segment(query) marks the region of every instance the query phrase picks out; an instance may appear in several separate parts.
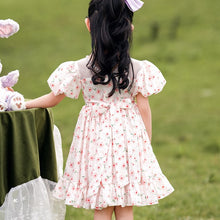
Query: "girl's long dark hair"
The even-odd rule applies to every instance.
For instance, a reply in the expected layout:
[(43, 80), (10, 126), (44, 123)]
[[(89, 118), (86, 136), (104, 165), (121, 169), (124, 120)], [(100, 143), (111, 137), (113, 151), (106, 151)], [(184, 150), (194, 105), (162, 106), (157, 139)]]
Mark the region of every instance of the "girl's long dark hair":
[[(134, 79), (134, 74), (133, 67), (130, 56), (129, 51), (132, 38), (132, 28), (131, 26), (133, 18), (133, 12), (129, 10), (124, 0), (91, 0), (89, 7), (88, 14), (90, 22), (91, 35), (92, 43), (92, 54), (87, 66), (93, 73), (92, 80), (95, 85), (100, 84), (105, 85), (112, 81), (113, 86), (112, 90), (109, 94), (109, 97), (113, 95), (118, 88), (119, 91), (126, 89), (130, 90), (132, 86)], [(131, 83), (129, 77), (129, 69), (130, 63), (132, 68), (132, 72)]]

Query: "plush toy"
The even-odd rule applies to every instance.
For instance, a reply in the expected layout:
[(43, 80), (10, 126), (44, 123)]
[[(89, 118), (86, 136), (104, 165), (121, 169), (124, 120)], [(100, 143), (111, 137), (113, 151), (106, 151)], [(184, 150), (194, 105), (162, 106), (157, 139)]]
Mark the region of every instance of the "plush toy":
[(3, 38), (7, 38), (11, 36), (17, 32), (19, 31), (19, 24), (16, 22), (10, 19), (5, 19), (7, 20), (0, 20), (0, 37)]
[[(19, 77), (19, 72), (20, 71), (16, 70), (11, 72), (7, 75), (2, 77), (0, 77), (0, 111), (13, 111), (25, 109), (25, 104), (24, 97), (19, 93), (14, 91), (12, 88), (17, 82)], [(0, 37), (3, 38), (7, 38), (11, 36), (19, 30), (19, 24), (14, 21), (10, 19), (6, 19), (8, 20), (0, 20)], [(0, 61), (0, 74), (2, 70), (2, 65)]]
[[(13, 91), (12, 87), (17, 83), (19, 76), (19, 72), (20, 71), (16, 70), (11, 72), (7, 75), (2, 77), (0, 77), (0, 111), (13, 111), (25, 109), (25, 103), (24, 98), (20, 93)], [(1, 73), (2, 66), (0, 62), (0, 71)]]

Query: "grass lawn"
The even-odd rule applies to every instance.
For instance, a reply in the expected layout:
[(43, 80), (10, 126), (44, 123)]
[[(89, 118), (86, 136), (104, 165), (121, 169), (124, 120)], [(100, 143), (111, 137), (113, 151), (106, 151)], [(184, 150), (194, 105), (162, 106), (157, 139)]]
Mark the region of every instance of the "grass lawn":
[[(164, 173), (175, 188), (175, 193), (161, 201), (159, 205), (139, 208), (134, 207), (135, 220), (220, 220), (220, 199), (219, 195), (220, 189), (220, 107), (219, 103), (220, 95), (219, 77), (220, 73), (219, 59), (220, 55), (220, 18), (219, 13), (220, 1), (214, 0), (194, 0), (176, 1), (150, 0), (145, 2), (144, 8), (135, 14), (134, 23), (135, 27), (132, 51), (132, 56), (138, 59), (148, 59), (158, 66), (167, 80), (167, 85), (161, 94), (150, 97), (153, 119), (153, 148), (162, 169)], [(87, 14), (88, 0), (65, 0), (61, 1), (55, 0), (21, 1), (11, 0), (0, 0), (0, 11), (1, 19), (11, 18), (17, 21), (20, 25), (21, 30), (14, 36), (8, 39), (0, 39), (0, 58), (4, 67), (2, 75), (14, 69), (20, 69), (20, 78), (18, 84), (13, 88), (28, 98), (35, 98), (50, 91), (46, 81), (53, 70), (61, 63), (65, 61), (79, 59), (90, 53), (90, 38), (84, 26), (84, 19)], [(83, 104), (83, 100), (81, 96), (80, 99), (75, 101), (67, 98), (58, 106), (53, 109), (56, 124), (61, 130), (65, 161), (68, 154), (74, 128), (80, 110)], [(92, 211), (67, 207), (66, 220), (76, 219), (83, 220), (92, 219)]]

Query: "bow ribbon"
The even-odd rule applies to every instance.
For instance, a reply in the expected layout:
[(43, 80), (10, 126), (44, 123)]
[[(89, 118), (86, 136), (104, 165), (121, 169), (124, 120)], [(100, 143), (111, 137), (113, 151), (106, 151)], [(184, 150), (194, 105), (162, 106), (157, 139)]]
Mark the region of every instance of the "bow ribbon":
[[(118, 170), (115, 174), (115, 180), (117, 185), (121, 187), (125, 186), (129, 183), (128, 174), (127, 162), (127, 158), (125, 154), (125, 148), (123, 140), (121, 139), (125, 138), (120, 135), (123, 133), (123, 127), (117, 125), (124, 123), (123, 119), (121, 118), (121, 114), (118, 113), (122, 110), (126, 110), (130, 109), (135, 102), (130, 99), (125, 99), (120, 101), (112, 102), (106, 102), (93, 100), (86, 103), (86, 108), (89, 114), (93, 117), (97, 118), (98, 114), (100, 116), (108, 112), (110, 119), (109, 121), (104, 120), (100, 122), (96, 125), (97, 129), (104, 127), (108, 129), (109, 136), (112, 140), (112, 146), (107, 146), (103, 144), (108, 136), (104, 135), (98, 135), (99, 137), (96, 144), (98, 147), (101, 143), (102, 147), (100, 149), (96, 147), (96, 156), (99, 155), (100, 160), (94, 165), (99, 168), (93, 168), (96, 172), (98, 169), (97, 177), (97, 181), (93, 183), (93, 186), (96, 186), (95, 191), (89, 190), (88, 195), (90, 196), (96, 193), (100, 184), (104, 187), (108, 187), (108, 184), (112, 184), (112, 180), (113, 176), (110, 176), (108, 180), (105, 171), (105, 166), (110, 166), (107, 164), (110, 160), (108, 158), (109, 151), (116, 155), (123, 155), (120, 159), (120, 163), (124, 165), (124, 169)], [(108, 126), (111, 125), (111, 128)], [(108, 142), (111, 143), (111, 140)], [(104, 180), (107, 179), (107, 182)]]
[(144, 2), (140, 0), (125, 0), (125, 2), (129, 9), (133, 12), (137, 11), (138, 10), (143, 6)]
[(114, 116), (116, 112), (115, 111), (122, 109), (126, 109), (131, 107), (132, 101), (129, 99), (124, 99), (124, 100), (116, 102), (116, 103), (103, 102), (99, 101), (91, 101), (86, 103), (86, 105), (92, 107), (92, 111), (93, 111), (95, 117), (98, 114), (104, 114), (109, 109), (113, 116)]

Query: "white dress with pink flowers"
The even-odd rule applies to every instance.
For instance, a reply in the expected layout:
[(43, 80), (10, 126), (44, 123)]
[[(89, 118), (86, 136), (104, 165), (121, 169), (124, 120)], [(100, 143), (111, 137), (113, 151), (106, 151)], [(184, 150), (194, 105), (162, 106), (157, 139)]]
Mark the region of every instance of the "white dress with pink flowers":
[(122, 90), (120, 94), (117, 90), (109, 99), (108, 95), (112, 88), (112, 84), (106, 85), (94, 85), (91, 80), (92, 73), (86, 66), (90, 57), (87, 57), (78, 61), (72, 61), (61, 64), (52, 74), (48, 80), (48, 84), (55, 95), (64, 93), (67, 97), (74, 98), (78, 98), (80, 91), (82, 91), (85, 103), (80, 112), (69, 154), (64, 174), (60, 179), (54, 191), (54, 196), (65, 201), (66, 205), (71, 205), (78, 208), (95, 209), (100, 209), (110, 206), (141, 206), (157, 204), (159, 199), (163, 198), (170, 194), (174, 189), (162, 172), (153, 152), (149, 138), (139, 111), (135, 101), (135, 96), (139, 93), (146, 97), (161, 91), (166, 82), (162, 74), (153, 64), (148, 61), (140, 61), (132, 59), (135, 75), (133, 87), (130, 91), (126, 90)]

